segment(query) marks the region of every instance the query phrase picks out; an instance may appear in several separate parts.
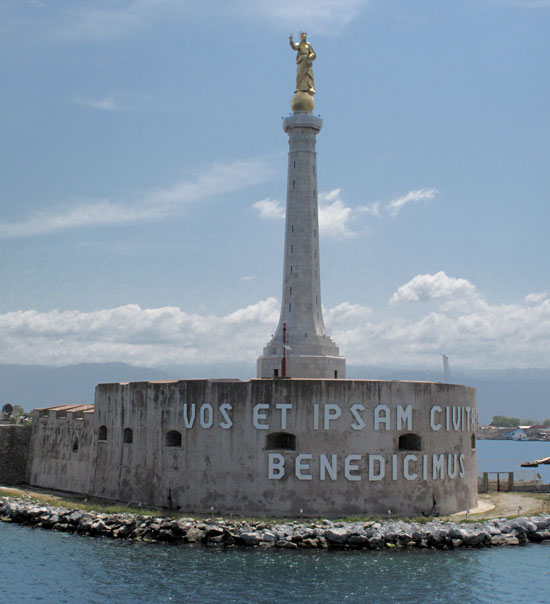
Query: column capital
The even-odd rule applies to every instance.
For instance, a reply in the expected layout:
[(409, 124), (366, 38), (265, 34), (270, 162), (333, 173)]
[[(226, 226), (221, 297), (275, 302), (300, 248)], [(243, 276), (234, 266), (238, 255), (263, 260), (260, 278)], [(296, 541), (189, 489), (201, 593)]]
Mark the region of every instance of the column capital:
[(293, 128), (303, 128), (305, 127), (315, 129), (318, 133), (321, 129), (323, 124), (323, 119), (313, 115), (309, 112), (296, 112), (292, 115), (283, 119), (283, 130), (286, 132)]

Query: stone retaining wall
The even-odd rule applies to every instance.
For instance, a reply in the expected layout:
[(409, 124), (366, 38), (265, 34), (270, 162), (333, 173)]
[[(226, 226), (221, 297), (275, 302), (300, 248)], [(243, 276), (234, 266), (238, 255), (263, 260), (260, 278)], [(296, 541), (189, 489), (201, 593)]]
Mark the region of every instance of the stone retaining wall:
[(218, 518), (201, 520), (183, 517), (177, 519), (153, 517), (131, 514), (106, 514), (44, 505), (15, 498), (0, 498), (0, 520), (84, 535), (152, 542), (166, 542), (176, 544), (202, 544), (210, 547), (251, 546), (262, 548), (274, 547), (288, 549), (310, 548), (319, 549), (360, 549), (367, 550), (417, 548), (451, 549), (465, 547), (488, 547), (498, 545), (521, 545), (531, 542), (538, 543), (550, 539), (550, 515), (489, 520), (482, 523), (456, 523), (433, 520), (424, 523), (395, 520), (359, 522), (332, 522), (328, 520), (316, 521), (256, 522)]

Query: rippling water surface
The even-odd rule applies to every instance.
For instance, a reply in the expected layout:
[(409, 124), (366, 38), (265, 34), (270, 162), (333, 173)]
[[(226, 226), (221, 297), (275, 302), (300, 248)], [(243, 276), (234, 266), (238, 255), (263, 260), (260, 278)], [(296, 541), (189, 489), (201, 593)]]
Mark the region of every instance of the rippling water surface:
[(200, 547), (158, 545), (89, 538), (0, 523), (0, 550), (2, 557), (2, 581), (0, 601), (8, 603), (145, 603), (168, 602), (195, 603), (264, 603), (268, 604), (369, 602), (374, 604), (397, 603), (429, 604), (434, 603), (455, 604), (550, 603), (550, 545), (451, 551), (318, 552), (245, 549), (216, 550)]
[(516, 480), (535, 481), (538, 475), (545, 484), (550, 483), (550, 465), (541, 465), (536, 468), (521, 468), (520, 463), (550, 456), (550, 442), (533, 441), (477, 440), (477, 451), (478, 473), (499, 471), (504, 472), (513, 471)]

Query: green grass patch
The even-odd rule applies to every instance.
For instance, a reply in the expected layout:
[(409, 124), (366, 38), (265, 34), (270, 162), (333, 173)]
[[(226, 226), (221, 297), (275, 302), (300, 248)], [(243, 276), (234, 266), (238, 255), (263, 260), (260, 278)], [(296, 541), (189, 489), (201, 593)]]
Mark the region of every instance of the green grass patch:
[(165, 517), (169, 518), (183, 515), (173, 510), (168, 510), (149, 508), (141, 508), (137, 506), (128, 505), (109, 502), (92, 498), (79, 498), (67, 496), (68, 497), (35, 492), (30, 493), (23, 490), (15, 489), (4, 489), (0, 488), (0, 496), (20, 499), (26, 501), (30, 501), (38, 504), (75, 510), (80, 510), (90, 512), (114, 514), (123, 514), (127, 513), (146, 516)]

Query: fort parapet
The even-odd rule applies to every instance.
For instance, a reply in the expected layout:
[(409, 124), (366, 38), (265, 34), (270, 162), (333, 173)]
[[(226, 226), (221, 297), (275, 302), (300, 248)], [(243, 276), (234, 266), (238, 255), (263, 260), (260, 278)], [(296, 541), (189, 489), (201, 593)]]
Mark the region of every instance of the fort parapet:
[(137, 503), (181, 509), (188, 512), (249, 513), (268, 515), (341, 516), (350, 514), (415, 516), (437, 512), (446, 514), (475, 507), (477, 497), (475, 435), (476, 419), (475, 390), (464, 386), (424, 382), (329, 379), (254, 379), (247, 381), (195, 380), (102, 384), (97, 387), (94, 412), (79, 413), (37, 410), (33, 419), (35, 451), (30, 474), (32, 485)]

